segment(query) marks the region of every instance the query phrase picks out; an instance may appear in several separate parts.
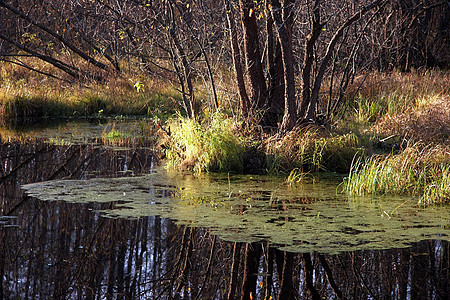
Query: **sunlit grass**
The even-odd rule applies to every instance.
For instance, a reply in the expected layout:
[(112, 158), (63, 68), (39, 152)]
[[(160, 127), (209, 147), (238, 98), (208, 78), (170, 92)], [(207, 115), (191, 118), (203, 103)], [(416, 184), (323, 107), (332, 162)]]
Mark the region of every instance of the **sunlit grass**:
[(297, 167), (290, 172), (288, 177), (286, 180), (287, 183), (291, 185), (293, 184), (300, 183), (307, 181), (311, 181), (314, 182), (315, 180), (314, 176), (309, 172), (304, 172), (300, 171)]
[(171, 134), (168, 140), (168, 148), (166, 152), (168, 160), (168, 166), (177, 169), (190, 169), (197, 173), (205, 171), (235, 171), (242, 172), (243, 166), (244, 140), (235, 133), (233, 129), (236, 122), (232, 118), (228, 118), (222, 114), (216, 113), (201, 123), (195, 120), (182, 117), (175, 118), (169, 123)]
[(360, 158), (356, 159), (352, 165), (349, 175), (344, 181), (344, 185), (347, 192), (351, 195), (382, 194), (391, 194), (412, 195), (420, 197), (420, 202), (426, 205), (436, 203), (448, 203), (450, 200), (450, 182), (449, 178), (450, 164), (450, 153), (448, 148), (443, 148), (440, 146), (424, 146), (420, 144), (414, 144), (397, 154), (379, 155), (375, 155), (366, 159)]
[(126, 140), (130, 139), (133, 137), (131, 133), (125, 132), (120, 131), (115, 129), (113, 129), (107, 133), (104, 133), (102, 136), (104, 142), (113, 144), (117, 143), (121, 144), (122, 143)]
[[(167, 118), (175, 113), (181, 102), (181, 95), (170, 83), (158, 78), (144, 76), (133, 73), (124, 73), (119, 76), (112, 74), (104, 74), (103, 81), (86, 80), (73, 83), (59, 80), (25, 70), (20, 67), (4, 63), (1, 70), (0, 91), (0, 120), (15, 118), (85, 116), (96, 116), (100, 110), (106, 115), (142, 115), (157, 116), (161, 118)], [(38, 68), (43, 69), (49, 68), (44, 64)]]

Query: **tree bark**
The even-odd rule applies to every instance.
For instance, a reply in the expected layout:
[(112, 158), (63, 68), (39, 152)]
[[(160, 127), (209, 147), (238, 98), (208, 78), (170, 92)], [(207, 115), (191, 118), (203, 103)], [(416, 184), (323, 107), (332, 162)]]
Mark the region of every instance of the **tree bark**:
[(277, 0), (272, 0), (272, 5), (271, 14), (277, 26), (277, 34), (281, 45), (284, 73), (285, 95), (285, 101), (284, 114), (281, 129), (283, 131), (291, 130), (296, 124), (297, 116), (296, 109), (295, 86), (295, 79), (293, 58), (292, 37), (293, 15), (294, 0), (283, 0), (283, 5), (281, 8), (281, 3)]
[(310, 32), (306, 38), (303, 67), (302, 74), (303, 79), (302, 94), (302, 101), (298, 111), (299, 118), (305, 118), (305, 114), (309, 105), (311, 97), (311, 72), (313, 63), (314, 55), (314, 46), (321, 33), (324, 24), (320, 24), (320, 0), (315, 0), (312, 15), (310, 20), (310, 24), (311, 28)]
[(230, 34), (231, 45), (232, 53), (233, 65), (235, 73), (235, 77), (238, 87), (239, 94), (240, 98), (240, 107), (244, 116), (247, 116), (250, 106), (250, 102), (246, 91), (243, 72), (241, 64), (241, 59), (237, 36), (236, 25), (234, 22), (233, 11), (231, 3), (230, 5), (230, 0), (225, 0), (227, 18)]
[(244, 50), (245, 55), (248, 81), (249, 81), (249, 90), (251, 105), (251, 109), (254, 110), (259, 111), (264, 109), (266, 104), (266, 85), (261, 60), (261, 53), (259, 47), (259, 42), (258, 29), (254, 4), (253, 0), (239, 0), (242, 26), (243, 28)]
[[(284, 77), (284, 70), (280, 43), (274, 32), (274, 22), (271, 14), (268, 14), (266, 23), (267, 37), (267, 67), (269, 76), (268, 97), (268, 110), (266, 115), (265, 124), (272, 126), (277, 126), (277, 124), (280, 120), (280, 116), (283, 116), (284, 106), (284, 94), (285, 90)], [(269, 10), (269, 3), (267, 3), (268, 8)]]

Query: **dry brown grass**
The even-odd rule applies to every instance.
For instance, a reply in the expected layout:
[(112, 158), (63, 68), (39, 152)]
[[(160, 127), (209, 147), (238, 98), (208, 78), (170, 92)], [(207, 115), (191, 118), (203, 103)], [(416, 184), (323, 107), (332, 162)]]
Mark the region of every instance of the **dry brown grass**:
[[(119, 75), (111, 73), (97, 74), (102, 75), (103, 81), (83, 80), (73, 83), (57, 80), (10, 63), (0, 62), (0, 120), (17, 117), (74, 116), (96, 115), (101, 111), (102, 115), (111, 114), (134, 115), (149, 115), (161, 117), (165, 115), (174, 113), (180, 102), (180, 93), (168, 82), (160, 78), (140, 75), (136, 70), (129, 73), (124, 72)], [(35, 68), (61, 77), (57, 70), (47, 64), (31, 61), (26, 63)]]
[(404, 112), (393, 115), (386, 114), (373, 128), (375, 132), (381, 135), (397, 135), (402, 138), (412, 141), (435, 142), (448, 144), (450, 141), (450, 95), (438, 95), (433, 97), (426, 97), (419, 99), (414, 106), (407, 108)]
[[(349, 127), (353, 130), (381, 136), (396, 136), (400, 139), (405, 139), (412, 142), (422, 141), (429, 142), (447, 143), (450, 135), (450, 72), (437, 70), (416, 71), (408, 73), (394, 72), (387, 74), (375, 72), (368, 75), (348, 113), (347, 117), (342, 121), (342, 127), (354, 124)], [(360, 83), (356, 82), (350, 89), (358, 87)]]
[(362, 97), (372, 99), (372, 101), (379, 101), (383, 100), (387, 101), (391, 98), (396, 99), (397, 105), (395, 108), (402, 108), (402, 104), (407, 105), (419, 98), (443, 94), (449, 94), (450, 90), (450, 72), (438, 70), (415, 70), (408, 73), (403, 73), (398, 71), (394, 71), (390, 73), (373, 72), (368, 75), (364, 75), (354, 81), (356, 83), (349, 88), (348, 94), (353, 94), (360, 85), (362, 79), (366, 78), (359, 92)]
[(282, 137), (276, 135), (266, 138), (264, 144), (268, 159), (267, 164), (268, 171), (273, 173), (282, 172), (287, 173), (297, 168), (300, 172), (332, 171), (344, 173), (348, 171), (355, 153), (364, 152), (360, 146), (361, 142), (359, 138), (353, 133), (341, 134), (337, 135), (319, 126), (307, 126), (292, 130)]

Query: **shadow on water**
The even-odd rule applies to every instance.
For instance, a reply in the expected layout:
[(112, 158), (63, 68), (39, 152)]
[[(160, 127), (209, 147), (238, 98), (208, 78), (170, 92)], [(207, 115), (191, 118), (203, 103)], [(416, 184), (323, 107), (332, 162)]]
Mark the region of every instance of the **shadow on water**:
[[(263, 237), (251, 243), (226, 241), (213, 234), (215, 229), (191, 226), (156, 215), (131, 218), (119, 218), (103, 217), (104, 212), (127, 210), (129, 205), (127, 198), (114, 202), (71, 203), (64, 201), (42, 201), (25, 195), (19, 186), (30, 183), (62, 179), (88, 179), (100, 177), (120, 177), (150, 173), (156, 161), (152, 147), (146, 147), (117, 150), (112, 148), (84, 145), (67, 145), (59, 146), (35, 141), (31, 143), (3, 143), (0, 148), (1, 161), (0, 204), (0, 299), (226, 299), (362, 299), (446, 299), (449, 292), (449, 242), (444, 240), (429, 240), (411, 244), (408, 248), (351, 251), (329, 254), (313, 251), (297, 253), (280, 250), (282, 245), (274, 245)], [(163, 191), (156, 199), (184, 194), (184, 200), (205, 202), (205, 198), (194, 197), (191, 191), (199, 188), (193, 184), (178, 190), (169, 184), (158, 188)], [(288, 203), (281, 199), (271, 202), (277, 207), (300, 206), (296, 211), (307, 211), (315, 198), (302, 197), (295, 203)], [(249, 191), (239, 200), (257, 206), (249, 195), (256, 194), (264, 201), (271, 201), (271, 195), (256, 189)], [(270, 217), (266, 224), (275, 226), (290, 220), (288, 215), (277, 218)], [(182, 213), (187, 214), (192, 205), (185, 205)], [(347, 234), (358, 233), (349, 228)], [(216, 209), (213, 203), (207, 203), (210, 208)], [(248, 211), (248, 206), (238, 208)]]

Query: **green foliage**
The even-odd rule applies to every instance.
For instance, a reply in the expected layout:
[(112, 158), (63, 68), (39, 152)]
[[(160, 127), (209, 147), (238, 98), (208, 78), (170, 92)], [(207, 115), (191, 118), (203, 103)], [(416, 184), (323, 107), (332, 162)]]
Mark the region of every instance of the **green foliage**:
[(233, 129), (235, 121), (220, 113), (216, 113), (209, 119), (205, 120), (201, 123), (195, 120), (185, 118), (180, 116), (176, 119), (170, 122), (171, 134), (168, 144), (167, 155), (169, 166), (176, 169), (191, 169), (198, 173), (205, 171), (236, 171), (241, 172), (243, 169), (243, 163), (244, 143), (243, 139), (236, 135)]
[(131, 136), (131, 134), (118, 131), (114, 129), (105, 135), (103, 136), (108, 140), (113, 142), (115, 141), (119, 141), (124, 139), (132, 137)]
[(303, 182), (307, 180), (313, 179), (311, 180), (314, 181), (314, 178), (315, 177), (308, 172), (303, 172), (297, 168), (294, 168), (290, 173), (286, 181), (288, 182), (286, 183), (293, 184)]
[(450, 156), (439, 147), (424, 147), (417, 144), (407, 148), (398, 154), (376, 155), (366, 159), (358, 158), (352, 165), (349, 175), (344, 181), (344, 185), (347, 192), (351, 195), (380, 194), (401, 194), (420, 195), (420, 202), (425, 204), (450, 202), (450, 182), (449, 178), (450, 162)]

